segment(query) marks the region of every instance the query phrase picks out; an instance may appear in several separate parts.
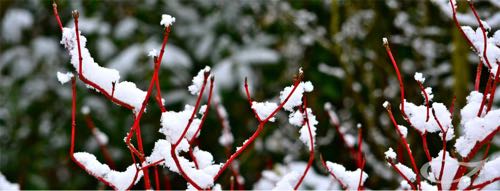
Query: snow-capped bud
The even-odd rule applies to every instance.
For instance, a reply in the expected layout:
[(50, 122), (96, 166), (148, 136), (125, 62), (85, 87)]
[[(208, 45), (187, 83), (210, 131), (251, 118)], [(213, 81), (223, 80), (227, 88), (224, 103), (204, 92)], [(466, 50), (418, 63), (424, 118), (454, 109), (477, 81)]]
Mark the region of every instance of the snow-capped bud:
[(79, 14), (78, 10), (74, 10), (73, 9), (72, 14), (75, 19), (78, 19), (79, 18)]

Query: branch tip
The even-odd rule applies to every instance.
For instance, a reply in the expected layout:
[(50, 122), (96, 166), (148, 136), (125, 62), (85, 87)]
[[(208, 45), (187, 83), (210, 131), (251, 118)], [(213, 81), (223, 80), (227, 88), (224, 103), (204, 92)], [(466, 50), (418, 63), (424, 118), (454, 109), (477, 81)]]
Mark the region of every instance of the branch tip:
[(385, 37), (382, 38), (383, 44), (385, 47), (388, 47), (389, 43), (387, 38)]
[(74, 10), (73, 12), (72, 10), (72, 14), (75, 19), (78, 19), (79, 18), (79, 14), (78, 10)]

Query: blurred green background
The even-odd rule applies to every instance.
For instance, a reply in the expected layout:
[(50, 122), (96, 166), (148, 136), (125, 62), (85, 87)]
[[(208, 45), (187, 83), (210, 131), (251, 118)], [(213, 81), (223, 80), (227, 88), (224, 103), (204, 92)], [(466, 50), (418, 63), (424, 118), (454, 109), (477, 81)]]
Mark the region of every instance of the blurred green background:
[[(330, 124), (322, 105), (332, 102), (347, 133), (356, 136), (355, 124), (362, 124), (367, 165), (366, 170), (370, 175), (365, 186), (374, 189), (396, 189), (399, 183), (393, 171), (385, 165), (383, 152), (389, 147), (397, 148), (398, 138), (381, 103), (388, 99), (393, 105), (399, 105), (399, 88), (396, 76), (382, 45), (382, 37), (388, 37), (394, 54), (402, 71), (407, 92), (407, 99), (415, 103), (423, 103), (418, 87), (412, 77), (416, 71), (422, 72), (426, 78), (426, 86), (433, 87), (434, 100), (449, 105), (456, 95), (455, 108), (461, 108), (472, 86), (478, 57), (474, 56), (458, 32), (446, 10), (447, 1), (388, 0), (350, 1), (335, 0), (319, 1), (289, 1), (169, 0), (111, 1), (57, 1), (63, 26), (72, 27), (71, 10), (80, 10), (81, 30), (88, 40), (87, 46), (98, 64), (118, 69), (123, 79), (135, 82), (141, 90), (146, 88), (152, 75), (152, 60), (146, 56), (151, 48), (159, 49), (162, 36), (161, 13), (176, 16), (160, 73), (161, 86), (167, 109), (179, 111), (187, 103), (193, 103), (195, 97), (190, 95), (187, 90), (193, 76), (206, 65), (213, 67), (216, 83), (216, 93), (227, 110), (235, 141), (233, 150), (252, 134), (257, 125), (243, 93), (243, 79), (248, 76), (254, 100), (276, 100), (283, 88), (291, 84), (299, 66), (305, 70), (305, 79), (314, 83), (314, 91), (308, 95), (308, 103), (319, 119), (317, 153), (321, 153), (327, 160), (342, 164), (352, 170), (356, 165)], [(1, 0), (0, 5), (1, 36), (0, 44), (0, 171), (9, 181), (19, 183), (22, 189), (100, 189), (107, 188), (68, 159), (71, 116), (71, 88), (69, 84), (62, 85), (57, 81), (56, 72), (72, 71), (67, 53), (59, 43), (61, 34), (52, 10), (52, 1)], [(293, 161), (307, 161), (308, 152), (298, 139), (298, 129), (288, 124), (286, 115), (280, 112), (277, 122), (268, 125), (253, 147), (239, 158), (239, 167), (246, 189), (252, 189), (264, 169), (272, 169), (275, 164)], [(82, 83), (78, 82), (78, 109), (87, 104), (91, 110), (91, 116), (97, 127), (109, 137), (108, 147), (119, 171), (133, 163), (123, 140), (133, 121), (133, 116), (129, 111), (110, 102), (101, 95), (84, 87)], [(212, 152), (216, 162), (226, 161), (224, 149), (218, 142), (222, 127), (212, 110), (200, 135), (200, 148)], [(161, 112), (151, 101), (141, 124), (146, 153), (150, 152), (156, 140), (164, 136), (158, 132)], [(98, 145), (85, 124), (84, 115), (78, 112), (76, 151), (89, 151), (103, 161)], [(484, 19), (498, 15), (499, 5), (492, 0), (475, 2), (480, 14)], [(417, 132), (410, 129), (409, 140), (419, 165), (426, 162)], [(173, 189), (185, 189), (186, 184), (181, 177), (164, 169), (161, 176), (170, 179)], [(433, 134), (429, 139), (433, 156), (441, 149), (438, 136)], [(218, 180), (224, 189), (229, 189), (229, 172)], [(314, 170), (327, 176), (318, 159), (313, 166)], [(459, 2), (461, 13), (471, 16), (464, 2)], [(499, 142), (496, 138), (492, 151), (497, 151)], [(494, 32), (500, 25), (490, 23)], [(133, 188), (142, 189), (143, 180)], [(397, 121), (404, 121), (398, 114)]]

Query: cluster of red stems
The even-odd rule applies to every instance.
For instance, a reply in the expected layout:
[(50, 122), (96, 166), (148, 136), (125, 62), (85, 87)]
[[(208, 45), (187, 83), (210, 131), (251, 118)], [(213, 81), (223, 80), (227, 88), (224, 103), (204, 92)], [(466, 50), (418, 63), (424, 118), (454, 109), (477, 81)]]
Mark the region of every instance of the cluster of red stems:
[[(140, 110), (135, 115), (134, 122), (125, 139), (125, 143), (130, 151), (132, 159), (135, 164), (137, 160), (143, 165), (145, 161), (145, 156), (141, 134), (140, 120), (154, 88), (156, 88), (156, 93), (153, 97), (156, 101), (162, 113), (167, 111), (162, 102), (160, 86), (158, 76), (160, 65), (171, 28), (171, 26), (167, 26), (164, 32), (161, 50), (158, 56), (154, 58), (154, 72), (149, 85), (145, 98), (142, 103)], [(249, 147), (256, 139), (262, 131), (269, 120), (280, 111), (298, 87), (303, 78), (303, 74), (301, 71), (298, 76), (294, 81), (293, 88), (284, 101), (266, 118), (262, 119), (258, 116), (256, 111), (252, 109), (255, 116), (259, 123), (257, 129), (247, 141), (232, 154), (230, 154), (231, 149), (231, 145), (226, 145), (225, 150), (228, 158), (218, 172), (214, 177), (214, 182), (220, 177), (227, 168), (231, 169), (230, 189), (243, 189), (242, 183), (238, 181), (240, 176), (238, 170), (232, 165), (233, 161)], [(181, 165), (175, 152), (176, 148), (180, 145), (182, 139), (186, 134), (199, 108), (210, 75), (209, 72), (205, 72), (202, 87), (196, 101), (195, 108), (191, 115), (189, 120), (180, 137), (175, 143), (171, 143), (171, 155), (183, 178), (195, 188), (201, 190), (203, 189), (185, 173)], [(87, 79), (82, 73), (82, 60), (78, 26), (79, 13), (76, 10), (72, 12), (75, 26), (76, 39), (78, 48), (79, 62), (78, 78), (85, 84), (97, 90), (105, 96), (109, 100), (127, 109), (134, 110), (134, 107), (113, 96), (115, 84), (112, 84), (112, 92), (110, 94), (97, 84)], [(155, 189), (160, 190), (159, 172), (157, 166), (165, 160), (163, 159), (141, 167), (137, 166), (135, 177), (129, 188), (132, 186), (138, 176), (138, 172), (142, 171), (144, 175), (144, 189), (152, 189), (149, 172), (149, 168), (153, 169), (155, 184)], [(76, 128), (76, 77), (71, 78), (72, 88), (72, 125), (71, 136), (70, 157), (78, 166), (87, 171), (86, 167), (73, 157), (74, 152)], [(196, 138), (202, 127), (210, 107), (211, 103), (213, 89), (214, 77), (211, 77), (207, 106), (197, 130), (192, 138), (188, 141), (190, 145), (189, 155), (198, 169), (198, 163), (192, 148), (197, 142)], [(85, 113), (85, 120), (92, 133), (96, 138), (107, 164), (113, 169), (115, 165), (104, 143), (100, 142), (91, 117)], [(308, 165), (300, 179), (295, 186), (295, 190), (299, 187), (311, 166), (314, 159), (314, 143), (311, 141), (310, 146), (310, 157)], [(227, 128), (227, 120), (219, 102), (215, 101), (217, 116), (223, 128)], [(57, 5), (54, 1), (53, 6), (53, 11), (62, 32), (63, 28), (57, 9)], [(307, 113), (305, 112), (304, 122), (308, 127), (310, 140), (313, 140), (312, 134)], [(252, 104), (252, 100), (249, 93), (247, 81), (245, 79), (245, 88), (249, 104), (251, 109)], [(115, 189), (117, 188), (108, 182), (102, 177), (95, 176), (98, 180)], [(307, 107), (306, 97), (304, 96), (303, 105), (299, 108), (303, 113)], [(170, 184), (167, 176), (165, 174), (165, 189), (170, 189)], [(132, 144), (131, 140), (134, 135), (136, 136), (137, 148)]]
[[(135, 115), (133, 124), (125, 139), (126, 144), (134, 164), (138, 161), (145, 165), (145, 154), (141, 134), (140, 121), (150, 97), (153, 96), (162, 113), (168, 111), (162, 102), (161, 91), (159, 81), (159, 69), (171, 27), (167, 25), (163, 34), (163, 42), (158, 56), (154, 57), (154, 71), (144, 100), (140, 109)], [(239, 180), (239, 172), (232, 162), (251, 145), (260, 134), (269, 120), (275, 116), (283, 107), (299, 85), (303, 78), (303, 74), (301, 71), (294, 80), (293, 88), (284, 101), (265, 119), (261, 119), (253, 108), (252, 111), (259, 124), (253, 135), (231, 155), (232, 145), (225, 145), (225, 152), (228, 159), (214, 177), (214, 183), (228, 167), (231, 172), (230, 189), (243, 189), (243, 185)], [(191, 147), (198, 143), (196, 135), (200, 132), (210, 107), (213, 89), (214, 77), (209, 78), (209, 72), (205, 72), (203, 84), (194, 109), (189, 120), (180, 137), (175, 143), (171, 143), (171, 155), (183, 178), (195, 188), (201, 190), (203, 189), (185, 173), (177, 157), (175, 151), (186, 134), (199, 108), (208, 80), (210, 84), (207, 106), (195, 135), (188, 141), (190, 145), (188, 154), (198, 169), (198, 163)], [(83, 83), (96, 89), (111, 101), (130, 110), (135, 110), (132, 106), (114, 97), (114, 83), (113, 90), (110, 94), (97, 84), (87, 79), (82, 73), (82, 61), (78, 25), (79, 12), (75, 10), (73, 15), (79, 58), (79, 68), (78, 77)], [(358, 128), (358, 143), (356, 147), (347, 143), (341, 130), (338, 119), (332, 115), (330, 108), (326, 108), (331, 123), (335, 128), (341, 140), (347, 147), (358, 168), (363, 171), (366, 162), (362, 152), (362, 128)], [(154, 175), (154, 188), (160, 191), (160, 183), (158, 165), (165, 161), (163, 159), (144, 166), (137, 166), (136, 174), (134, 179), (138, 177), (138, 172), (142, 170), (144, 177), (144, 189), (152, 189), (149, 171), (151, 167)], [(307, 106), (306, 96), (303, 95), (303, 104), (298, 108), (304, 115), (303, 123), (308, 127), (310, 142), (310, 149), (309, 158), (306, 168), (293, 189), (298, 189), (314, 160), (314, 142), (306, 110)], [(76, 80), (74, 76), (71, 80), (72, 86), (72, 119), (70, 157), (78, 166), (87, 171), (86, 167), (73, 157), (74, 152), (76, 128)], [(499, 73), (497, 69), (496, 77), (489, 75), (478, 117), (484, 107), (488, 112), (491, 108), (493, 97), (490, 98), (487, 105), (486, 94), (494, 96)], [(85, 121), (96, 139), (107, 164), (114, 169), (115, 165), (104, 143), (100, 142), (90, 115), (85, 114)], [(404, 110), (404, 85), (399, 70), (388, 44), (384, 43), (386, 49), (397, 75), (401, 90), (401, 112), (404, 119), (411, 125), (411, 123)], [(400, 138), (411, 161), (412, 167), (415, 173), (419, 174), (415, 161), (406, 139), (400, 131), (389, 104), (387, 110)], [(483, 141), (477, 143), (468, 156), (462, 159), (462, 162), (469, 162), (483, 145), (488, 144), (483, 157), (487, 156), (491, 139), (498, 132), (498, 128)], [(419, 190), (421, 179), (418, 174), (415, 181), (408, 179), (396, 166), (393, 161), (388, 160), (389, 163), (402, 178), (406, 180), (413, 190)], [(446, 151), (446, 133), (439, 123), (435, 113), (430, 111), (428, 98), (422, 84), (417, 82), (424, 95), (427, 108), (427, 121), (431, 112), (443, 132), (443, 150)], [(216, 100), (214, 104), (217, 117), (221, 124), (222, 128), (227, 128), (227, 119), (219, 102)], [(343, 182), (330, 170), (321, 156), (320, 158), (323, 165), (344, 190), (348, 186)], [(470, 45), (474, 47), (461, 28), (456, 17), (455, 8), (450, 0), (450, 4), (453, 10), (453, 18), (457, 27)], [(432, 160), (426, 141), (426, 132), (421, 135), (425, 153), (428, 160)], [(479, 63), (475, 83), (475, 90), (479, 91), (480, 78), (483, 63)], [(471, 185), (467, 189), (479, 189), (499, 179), (498, 177), (479, 185)], [(57, 9), (57, 5), (53, 2), (53, 11), (62, 32), (63, 28)], [(476, 17), (486, 39), (486, 32), (474, 8), (473, 3), (469, 4)], [(465, 166), (461, 166), (453, 179), (459, 179), (467, 170)], [(248, 102), (252, 107), (252, 99), (248, 89), (247, 80), (245, 79), (245, 90)], [(168, 176), (163, 174), (165, 185), (164, 189), (170, 189), (170, 184)], [(101, 177), (95, 176), (98, 180), (115, 189), (114, 186)], [(362, 177), (359, 177), (358, 189), (363, 190)], [(444, 153), (439, 180), (442, 176), (445, 160)], [(486, 56), (486, 41), (484, 59), (491, 70), (491, 66)], [(137, 145), (137, 149), (131, 141), (135, 134)], [(458, 181), (452, 184), (451, 190), (457, 189)], [(449, 112), (453, 114), (453, 99)], [(156, 89), (156, 94), (152, 96), (153, 89)], [(441, 189), (441, 185), (438, 179), (438, 188)], [(134, 180), (129, 187), (133, 186)]]
[[(390, 103), (386, 108), (392, 123), (395, 127), (404, 148), (410, 159), (412, 168), (416, 174), (416, 180), (411, 180), (403, 174), (391, 159), (386, 160), (402, 178), (411, 186), (412, 190), (417, 190), (421, 189), (421, 179), (419, 169), (416, 164), (410, 148), (405, 137), (402, 133), (394, 117)], [(460, 178), (464, 176), (468, 168), (463, 164), (471, 161), (484, 144), (486, 148), (481, 159), (484, 161), (488, 155), (491, 143), (491, 141), (499, 130), (499, 125), (494, 131), (488, 134), (484, 140), (476, 143), (470, 153), (466, 156), (461, 158), (460, 165), (453, 179), (450, 190), (454, 190), (458, 189), (458, 185)], [(437, 182), (438, 190), (442, 190), (442, 179), (446, 160), (444, 152), (447, 150), (446, 137), (448, 129), (445, 130), (436, 116), (434, 109), (430, 107), (428, 95), (424, 88), (423, 84), (419, 81), (417, 81), (419, 87), (425, 99), (425, 104), (427, 108), (426, 115), (427, 122), (431, 114), (437, 123), (442, 133), (442, 146), (443, 154), (441, 162), (441, 167), (436, 182)], [(484, 91), (480, 107), (477, 115), (479, 118), (483, 111), (489, 112), (492, 106), (499, 77), (500, 70), (497, 69), (495, 76), (488, 71), (488, 79)], [(481, 29), (484, 41), (484, 51), (477, 67), (474, 90), (479, 92), (483, 63), (483, 59), (486, 63), (488, 70), (492, 70), (492, 67), (487, 56), (487, 39), (486, 30), (476, 10), (472, 1), (467, 1), (469, 6), (473, 13)], [(405, 100), (404, 87), (401, 75), (388, 43), (384, 41), (384, 46), (398, 77), (400, 88), (401, 113), (403, 118), (410, 126), (414, 127), (405, 112), (404, 107)], [(474, 52), (479, 53), (476, 49), (471, 41), (464, 32), (457, 18), (457, 12), (452, 0), (449, 0), (452, 11), (454, 23), (460, 32)], [(478, 170), (471, 179), (471, 184), (464, 190), (481, 189), (490, 184), (500, 180), (500, 176), (476, 185), (473, 185), (475, 179), (478, 177), (480, 170)], [(428, 147), (426, 133), (419, 133), (421, 138), (424, 152), (429, 163), (432, 159)], [(449, 108), (452, 118), (453, 116), (455, 97), (454, 97)], [(487, 99), (488, 94), (491, 96)], [(497, 65), (500, 64), (497, 60)]]

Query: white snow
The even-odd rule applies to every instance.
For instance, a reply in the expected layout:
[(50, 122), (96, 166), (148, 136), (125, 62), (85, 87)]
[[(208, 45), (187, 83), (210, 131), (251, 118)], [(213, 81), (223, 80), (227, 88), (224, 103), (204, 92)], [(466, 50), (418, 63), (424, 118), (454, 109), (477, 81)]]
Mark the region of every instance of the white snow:
[[(132, 106), (135, 112), (138, 112), (147, 93), (137, 88), (135, 84), (131, 82), (119, 82), (120, 76), (119, 72), (114, 69), (105, 68), (98, 65), (91, 56), (89, 51), (86, 47), (86, 38), (80, 34), (80, 41), (82, 60), (82, 70), (81, 72), (85, 78), (101, 87), (108, 95), (112, 95), (113, 83), (116, 83), (114, 90), (114, 97), (123, 102)], [(79, 74), (79, 56), (75, 32), (75, 28), (63, 28), (63, 36), (61, 42), (69, 51), (71, 58), (71, 63)]]
[[(314, 88), (311, 82), (307, 81), (308, 82), (300, 82), (298, 86), (289, 99), (284, 105), (283, 108), (288, 111), (293, 111), (293, 108), (302, 104), (302, 97), (304, 92), (311, 92)], [(294, 85), (284, 88), (284, 90), (280, 92), (280, 97), (281, 103), (283, 103), (293, 89)]]
[(200, 92), (203, 85), (204, 79), (204, 74), (210, 72), (211, 68), (208, 66), (207, 65), (204, 69), (200, 70), (196, 76), (192, 79), (193, 84), (188, 87), (188, 89), (192, 95), (198, 95)]
[[(190, 105), (185, 105), (184, 111), (177, 112), (173, 111), (169, 111), (162, 113), (161, 120), (161, 124), (162, 128), (160, 128), (159, 132), (163, 133), (166, 137), (169, 142), (174, 143), (178, 141), (181, 137), (182, 133), (186, 127), (193, 112), (195, 108)], [(188, 128), (189, 128), (184, 138), (190, 139), (193, 137), (198, 127), (201, 122), (201, 120), (195, 117), (192, 122)]]
[(164, 25), (166, 27), (171, 26), (176, 20), (176, 18), (171, 16), (171, 15), (166, 14), (162, 14), (162, 18), (160, 24), (160, 25)]
[[(470, 40), (477, 51), (478, 51), (478, 55), (481, 60), (483, 60), (484, 65), (487, 66), (486, 58), (484, 58), (484, 39), (482, 31), (480, 27), (479, 27), (474, 31), (471, 27), (467, 26), (462, 26), (462, 29), (466, 35)], [(491, 69), (489, 70), (492, 75), (496, 74), (498, 68), (498, 64), (496, 64), (500, 59), (500, 47), (496, 46), (495, 43), (496, 42), (495, 37), (489, 38), (487, 37), (486, 42), (487, 47), (486, 48), (486, 54), (487, 60), (491, 66)], [(488, 35), (488, 32), (486, 31), (487, 36)]]
[[(253, 101), (252, 104), (252, 109), (254, 109), (261, 120), (263, 120), (270, 116), (274, 110), (275, 111), (278, 107), (278, 106), (276, 103), (272, 102), (259, 102)], [(273, 122), (275, 121), (275, 117), (274, 116), (270, 118), (269, 121)]]
[[(209, 188), (214, 185), (213, 178), (217, 173), (221, 166), (220, 164), (213, 164), (213, 156), (208, 152), (200, 150), (196, 147), (195, 155), (199, 161), (200, 169), (196, 169), (194, 163), (183, 157), (178, 155), (180, 151), (187, 151), (189, 145), (185, 139), (181, 142), (181, 146), (177, 148), (175, 153), (183, 170), (186, 174), (188, 176), (202, 188)], [(165, 161), (161, 163), (169, 168), (172, 172), (180, 173), (171, 155), (171, 143), (163, 139), (159, 139), (155, 144), (152, 154), (148, 157), (146, 157), (146, 161), (149, 163), (155, 162), (163, 158)]]
[(385, 154), (385, 158), (388, 159), (395, 160), (397, 156), (397, 155), (392, 148), (390, 148), (383, 154)]
[(300, 177), (300, 174), (294, 171), (292, 171), (284, 176), (278, 183), (277, 181), (276, 187), (273, 188), (273, 191), (290, 190), (294, 190), (294, 187), (295, 185), (298, 181)]
[(422, 73), (416, 72), (414, 76), (414, 79), (419, 82), (423, 84), (425, 80), (425, 78), (424, 78)]
[(141, 179), (142, 175), (142, 171), (138, 172), (135, 183), (133, 181), (136, 174), (136, 168), (135, 164), (130, 165), (124, 172), (120, 172), (110, 169), (108, 165), (100, 163), (95, 156), (89, 153), (83, 152), (78, 152), (73, 154), (76, 160), (80, 162), (85, 168), (88, 173), (94, 176), (102, 178), (111, 184), (115, 189), (120, 190), (124, 190), (128, 189), (130, 185), (136, 184)]
[(153, 48), (154, 49), (152, 49), (148, 52), (148, 56), (150, 57), (154, 57), (158, 56), (158, 51), (157, 50)]
[(416, 175), (411, 168), (408, 167), (400, 163), (398, 163), (394, 165), (401, 171), (401, 173), (411, 181), (412, 181), (412, 182), (416, 180)]
[[(450, 187), (453, 182), (453, 179), (457, 170), (459, 166), (459, 165), (458, 161), (450, 156), (448, 152), (446, 152), (445, 155), (445, 164), (441, 181), (443, 191), (444, 190), (449, 190)], [(436, 178), (439, 178), (442, 164), (443, 155), (443, 151), (440, 151), (437, 157), (433, 158), (430, 162), (430, 164), (432, 172)]]
[(384, 103), (382, 104), (384, 108), (387, 108), (388, 107), (390, 103), (388, 101), (384, 101)]
[(407, 127), (406, 127), (402, 125), (398, 125), (400, 133), (401, 133), (404, 138), (408, 137), (407, 136), (408, 131)]
[(289, 115), (289, 123), (295, 126), (298, 126), (299, 127), (303, 125), (304, 119), (304, 115), (299, 111), (301, 110), (295, 110), (297, 111), (293, 112)]
[[(496, 178), (500, 177), (500, 157), (497, 157), (493, 160), (489, 160), (491, 161), (486, 162), (480, 172), (477, 178), (474, 182), (474, 185), (477, 185), (493, 179)], [(499, 188), (499, 186), (500, 185), (496, 184), (496, 187), (487, 187), (487, 189), (490, 189), (495, 190)], [(494, 184), (491, 185), (495, 185), (495, 182)]]
[(462, 108), (461, 113), (461, 124), (463, 128), (463, 135), (456, 140), (455, 147), (458, 153), (463, 157), (467, 156), (470, 152), (477, 142), (483, 141), (486, 137), (497, 129), (498, 129), (500, 122), (500, 109), (496, 109), (492, 110), (485, 115), (484, 114), (480, 115), (483, 117), (477, 117), (477, 116), (482, 98), (482, 94), (476, 91), (472, 91), (467, 98), (467, 104)]
[(64, 73), (62, 73), (58, 71), (57, 74), (58, 81), (62, 84), (64, 84), (71, 80), (71, 79), (73, 76), (74, 75), (70, 72)]
[(382, 39), (384, 45), (388, 45), (388, 39), (385, 37), (383, 38)]
[[(309, 149), (310, 150), (314, 149), (314, 148), (316, 141), (316, 126), (318, 123), (317, 119), (316, 121), (316, 116), (312, 113), (312, 109), (308, 108), (306, 109), (307, 113), (307, 114), (309, 126), (311, 130), (311, 135), (313, 139), (311, 140), (310, 140), (309, 131), (307, 123), (303, 125), (299, 131), (300, 133), (300, 139)], [(313, 146), (313, 148), (310, 147), (311, 142), (312, 140)]]
[(20, 188), (19, 184), (15, 183), (12, 183), (7, 180), (5, 176), (1, 173), (0, 174), (0, 190), (12, 190), (10, 191), (20, 190)]
[(461, 190), (465, 190), (465, 188), (467, 188), (471, 183), (471, 178), (468, 176), (462, 176), (460, 179), (458, 186), (458, 189)]
[[(420, 105), (418, 106), (412, 103), (405, 100), (405, 111), (407, 114), (410, 121), (417, 131), (418, 130), (421, 134), (427, 132), (431, 133), (440, 131), (440, 127), (431, 112), (429, 112), (429, 118), (427, 122), (427, 107), (424, 105)], [(449, 112), (444, 104), (435, 102), (430, 109), (435, 109), (436, 117), (439, 121), (444, 131), (447, 131), (450, 127), (453, 128), (451, 122), (451, 113)]]
[(363, 173), (361, 183), (362, 186), (369, 175), (359, 169), (354, 170), (356, 171), (349, 171), (345, 169), (345, 167), (339, 164), (330, 162), (331, 161), (327, 161), (326, 163), (330, 171), (332, 171), (339, 180), (346, 185), (348, 190), (357, 190), (360, 178), (360, 173)]

